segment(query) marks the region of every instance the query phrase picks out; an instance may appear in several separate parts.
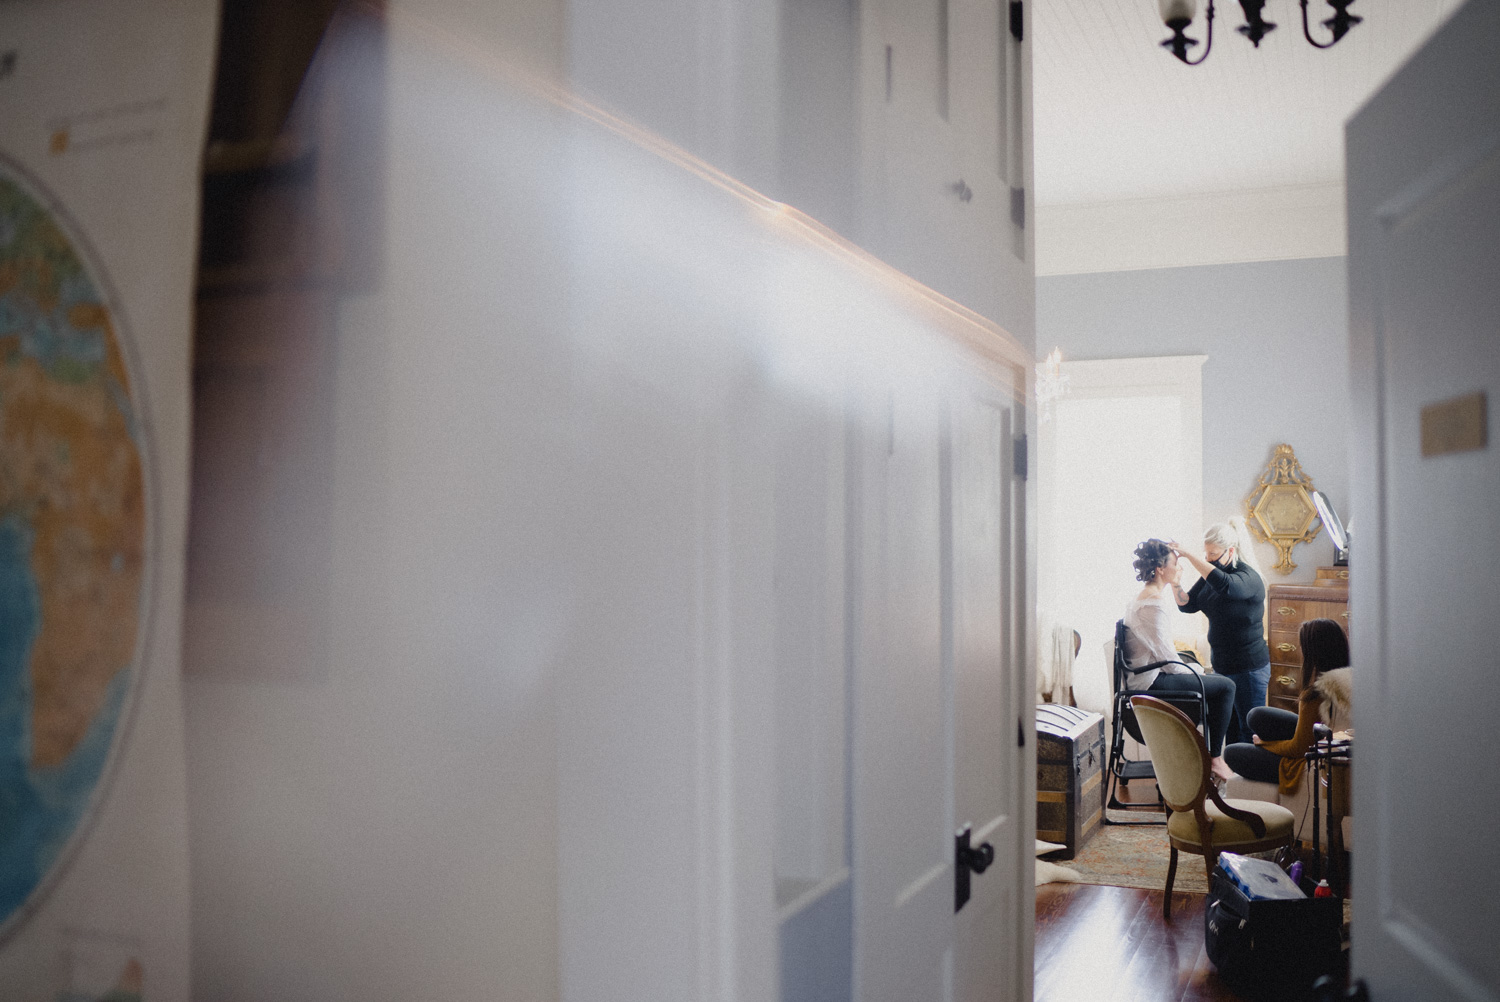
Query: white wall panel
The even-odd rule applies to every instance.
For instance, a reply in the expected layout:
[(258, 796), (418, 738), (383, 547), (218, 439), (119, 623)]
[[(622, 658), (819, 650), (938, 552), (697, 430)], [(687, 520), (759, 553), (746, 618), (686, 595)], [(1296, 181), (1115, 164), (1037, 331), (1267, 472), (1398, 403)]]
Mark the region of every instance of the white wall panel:
[[(652, 114), (616, 116), (427, 16), (389, 16), (385, 175), (383, 277), (378, 290), (340, 307), (329, 612), (321, 638), (274, 676), (202, 675), (189, 688), (200, 912), (199, 995), (214, 1000), (406, 998), (661, 1002), (777, 996), (777, 667), (840, 657), (840, 438), (849, 368), (866, 364), (894, 383), (956, 370), (1028, 369), (1030, 352), (998, 326), (923, 287), (719, 170), (699, 112), (721, 110), (710, 94), (654, 99), (662, 78), (610, 80), (626, 59), (592, 66), (599, 89)], [(839, 863), (837, 732), (811, 735), (818, 766), (806, 870)], [(823, 503), (778, 503), (778, 440), (799, 414), (831, 436), (799, 477), (825, 476)], [(822, 569), (778, 596), (774, 576), (804, 539)], [(569, 23), (574, 57), (605, 41), (612, 7), (593, 24)], [(778, 631), (778, 611), (797, 606), (822, 610), (804, 633)], [(841, 664), (812, 687), (837, 721)], [(709, 46), (683, 57), (694, 72), (719, 72)]]

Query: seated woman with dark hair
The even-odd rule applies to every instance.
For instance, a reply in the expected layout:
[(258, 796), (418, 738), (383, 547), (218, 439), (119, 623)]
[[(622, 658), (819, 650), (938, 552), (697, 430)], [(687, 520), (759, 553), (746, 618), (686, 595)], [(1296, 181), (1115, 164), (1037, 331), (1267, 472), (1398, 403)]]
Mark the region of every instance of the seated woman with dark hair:
[(1348, 641), (1343, 629), (1331, 619), (1312, 619), (1301, 624), (1298, 641), (1303, 654), (1302, 687), (1297, 713), (1266, 705), (1251, 710), (1248, 719), (1254, 743), (1234, 743), (1225, 750), (1225, 758), (1233, 770), (1250, 780), (1278, 784), (1281, 793), (1291, 794), (1299, 787), (1305, 768), (1305, 754), (1314, 744), (1314, 725), (1321, 722), (1339, 731), (1352, 727), (1352, 674)]
[[(1133, 668), (1164, 661), (1180, 661), (1181, 656), (1174, 647), (1172, 625), (1179, 612), (1173, 589), (1182, 575), (1177, 556), (1165, 541), (1150, 538), (1136, 548), (1134, 564), (1137, 579), (1146, 583), (1138, 596), (1128, 604), (1124, 619), (1128, 631), (1124, 652), (1127, 666)], [(1166, 692), (1181, 691), (1199, 692), (1200, 682), (1207, 704), (1209, 749), (1212, 757), (1211, 771), (1216, 779), (1226, 780), (1234, 774), (1223, 758), (1223, 744), (1232, 714), (1236, 687), (1228, 677), (1203, 673), (1178, 662), (1129, 676), (1128, 685), (1132, 691)]]

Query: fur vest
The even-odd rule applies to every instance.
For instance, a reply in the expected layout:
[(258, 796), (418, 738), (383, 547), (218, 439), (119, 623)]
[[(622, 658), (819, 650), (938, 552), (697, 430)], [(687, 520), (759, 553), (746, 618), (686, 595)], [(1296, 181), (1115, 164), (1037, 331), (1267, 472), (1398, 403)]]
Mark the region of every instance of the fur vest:
[(1347, 730), (1353, 727), (1352, 668), (1345, 667), (1322, 672), (1311, 687), (1317, 692), (1318, 698), (1319, 719), (1335, 730)]
[(1307, 692), (1310, 699), (1300, 700), (1295, 733), (1291, 740), (1264, 742), (1267, 750), (1282, 756), (1279, 766), (1279, 788), (1284, 795), (1295, 792), (1302, 782), (1306, 764), (1303, 755), (1314, 743), (1314, 722), (1321, 722), (1336, 730), (1347, 730), (1353, 726), (1352, 687), (1352, 669), (1346, 667), (1321, 673)]

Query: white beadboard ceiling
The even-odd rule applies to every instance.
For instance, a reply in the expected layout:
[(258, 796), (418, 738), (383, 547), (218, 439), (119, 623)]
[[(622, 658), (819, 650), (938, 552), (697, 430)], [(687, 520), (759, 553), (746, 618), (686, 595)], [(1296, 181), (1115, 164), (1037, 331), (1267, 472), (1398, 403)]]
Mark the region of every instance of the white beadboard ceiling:
[[(1213, 50), (1203, 66), (1185, 67), (1157, 44), (1170, 33), (1159, 21), (1156, 0), (1034, 0), (1035, 185), (1037, 203), (1046, 207), (1182, 197), (1210, 193), (1342, 183), (1343, 176), (1343, 123), (1462, 1), (1458, 0), (1357, 0), (1349, 10), (1365, 18), (1332, 50), (1315, 50), (1302, 38), (1298, 0), (1268, 0), (1265, 16), (1280, 26), (1256, 48), (1234, 30), (1244, 19), (1237, 0), (1218, 3)], [(1333, 13), (1324, 0), (1311, 0), (1315, 38), (1328, 37), (1319, 22)], [(1204, 40), (1204, 0), (1189, 35)]]

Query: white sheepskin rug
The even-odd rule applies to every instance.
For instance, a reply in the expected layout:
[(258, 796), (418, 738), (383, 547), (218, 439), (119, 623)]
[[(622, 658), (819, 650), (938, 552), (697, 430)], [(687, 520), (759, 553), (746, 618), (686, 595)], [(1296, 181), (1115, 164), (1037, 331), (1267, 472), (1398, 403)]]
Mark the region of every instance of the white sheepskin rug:
[[(1037, 858), (1036, 863), (1035, 883), (1037, 886), (1052, 882), (1076, 882), (1081, 880), (1081, 874), (1074, 869)], [(1037, 856), (1065, 847), (1061, 845), (1037, 839), (1035, 843)]]

